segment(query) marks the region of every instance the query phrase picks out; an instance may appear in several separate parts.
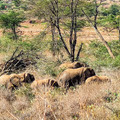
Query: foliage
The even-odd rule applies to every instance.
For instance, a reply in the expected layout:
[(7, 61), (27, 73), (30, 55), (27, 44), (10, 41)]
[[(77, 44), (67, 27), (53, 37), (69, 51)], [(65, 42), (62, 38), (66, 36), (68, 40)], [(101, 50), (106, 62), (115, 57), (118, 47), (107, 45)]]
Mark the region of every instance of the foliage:
[(118, 29), (119, 27), (119, 16), (115, 16), (111, 14), (110, 14), (106, 17), (101, 17), (99, 21), (99, 23), (103, 26), (107, 28), (114, 29)]
[[(86, 21), (84, 20), (79, 20), (78, 19), (77, 24), (76, 30), (78, 31), (82, 29), (86, 24)], [(66, 23), (64, 25), (67, 30), (69, 30), (71, 27), (71, 22), (70, 21), (66, 21)]]
[(120, 54), (120, 48), (119, 50), (120, 46), (120, 45), (119, 41), (114, 41), (116, 40), (112, 41), (108, 43), (112, 49), (114, 56), (115, 54), (115, 58), (114, 60), (110, 58), (106, 48), (105, 47), (101, 42), (96, 41), (92, 41), (89, 46), (90, 51), (89, 49), (89, 55), (94, 55), (96, 59), (93, 64), (97, 64), (95, 65), (100, 66), (117, 67), (120, 67), (120, 63), (119, 58), (120, 60), (120, 56), (119, 52)]
[(50, 42), (50, 46), (49, 50), (53, 52), (51, 53), (55, 53), (55, 55), (59, 55), (62, 48), (63, 48), (63, 44), (62, 44), (61, 40), (57, 39), (59, 40), (51, 41)]
[(30, 102), (31, 101), (33, 100), (35, 96), (32, 92), (32, 90), (29, 84), (26, 84), (26, 85), (22, 87), (15, 91), (15, 95), (20, 96), (26, 96)]
[(13, 46), (15, 45), (14, 41), (6, 37), (1, 37), (0, 40), (0, 52), (7, 52), (15, 48)]
[(86, 14), (90, 17), (94, 16), (95, 12), (95, 3), (94, 5), (93, 1), (89, 2), (84, 3), (84, 10)]
[(33, 37), (32, 43), (36, 48), (37, 51), (44, 51), (49, 49), (50, 41), (49, 36), (47, 36), (47, 32), (45, 31), (41, 32), (40, 32), (39, 36), (38, 34), (34, 39)]
[(54, 61), (47, 63), (45, 67), (46, 74), (48, 74), (54, 77), (56, 77), (61, 71), (60, 72), (56, 66), (58, 66), (59, 63), (57, 62), (52, 62)]
[(17, 39), (17, 35), (16, 30), (18, 26), (19, 28), (21, 21), (22, 23), (25, 19), (25, 18), (20, 12), (10, 11), (11, 12), (1, 14), (0, 19), (0, 23), (2, 28), (6, 29), (10, 29), (14, 35), (13, 38), (13, 39)]
[(17, 41), (17, 42), (12, 39), (8, 38), (10, 37), (4, 36), (0, 38), (0, 52), (13, 52), (16, 48), (17, 47), (20, 49), (18, 50), (32, 51), (36, 51), (36, 52), (40, 49), (39, 46), (38, 47), (35, 43), (35, 41), (29, 40), (24, 41), (24, 42), (20, 40)]
[(21, 3), (21, 0), (13, 0), (14, 3), (16, 7), (19, 7)]
[[(32, 10), (35, 16), (39, 17), (39, 19), (44, 19), (50, 26), (55, 28), (56, 32), (60, 39), (63, 45), (63, 46), (67, 53), (69, 57), (72, 62), (79, 58), (78, 56), (79, 52), (78, 53), (76, 57), (75, 55), (76, 44), (77, 38), (77, 31), (78, 31), (85, 26), (85, 20), (78, 19), (76, 18), (81, 17), (81, 7), (83, 6), (84, 2), (83, 0), (77, 1), (72, 1), (66, 0), (68, 1), (62, 0), (57, 0), (59, 1), (53, 0), (49, 0), (51, 1), (45, 0), (35, 0), (37, 1), (33, 2), (31, 0)], [(69, 31), (69, 33), (67, 37), (68, 38), (70, 43), (69, 48), (66, 44), (66, 34), (65, 34), (62, 32), (64, 28), (66, 28), (68, 29), (65, 29), (65, 33)], [(52, 36), (54, 36), (55, 32), (54, 34), (52, 30), (51, 31)], [(52, 39), (56, 39), (55, 37), (52, 37)], [(53, 42), (56, 41), (54, 40), (53, 40)], [(54, 45), (56, 43), (52, 44)], [(70, 47), (70, 51), (69, 49)]]
[(6, 8), (7, 4), (2, 1), (0, 1), (0, 10), (6, 10)]
[(103, 8), (101, 10), (101, 14), (104, 16), (106, 16), (110, 14), (117, 16), (115, 15), (119, 15), (120, 10), (120, 6), (118, 5), (114, 5), (116, 4), (112, 5), (107, 9)]
[(117, 29), (119, 33), (119, 41), (120, 39), (120, 6), (118, 5), (112, 5), (107, 9), (102, 9), (101, 13), (102, 15), (100, 18), (100, 22), (102, 26), (106, 27), (108, 29), (112, 29), (110, 30), (115, 29)]
[(111, 5), (109, 9), (108, 8), (109, 13), (116, 16), (117, 15), (119, 15), (120, 11), (120, 6), (118, 5)]

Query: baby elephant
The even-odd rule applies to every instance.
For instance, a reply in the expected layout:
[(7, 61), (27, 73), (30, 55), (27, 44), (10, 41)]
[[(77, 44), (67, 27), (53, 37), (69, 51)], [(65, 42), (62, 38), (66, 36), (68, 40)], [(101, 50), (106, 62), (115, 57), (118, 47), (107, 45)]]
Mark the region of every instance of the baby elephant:
[(86, 81), (85, 83), (87, 84), (94, 83), (100, 83), (107, 82), (111, 82), (109, 78), (106, 76), (91, 76), (93, 77), (89, 77)]
[(83, 83), (87, 80), (86, 79), (90, 77), (95, 75), (95, 73), (93, 69), (86, 67), (80, 67), (82, 68), (72, 69), (68, 69), (64, 71), (59, 75), (58, 79), (58, 83), (60, 87), (66, 88), (66, 90), (71, 86), (72, 86)]
[(44, 79), (42, 80), (35, 80), (31, 85), (32, 90), (33, 89), (40, 86), (44, 86), (55, 87), (59, 87), (58, 83), (57, 82), (57, 81), (49, 79)]

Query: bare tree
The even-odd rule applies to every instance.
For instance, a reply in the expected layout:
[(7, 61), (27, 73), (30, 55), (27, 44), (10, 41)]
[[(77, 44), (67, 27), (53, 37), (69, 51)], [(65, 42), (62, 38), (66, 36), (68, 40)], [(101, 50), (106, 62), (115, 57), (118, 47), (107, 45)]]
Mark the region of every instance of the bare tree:
[[(35, 14), (36, 15), (48, 22), (51, 28), (51, 32), (53, 44), (53, 50), (54, 52), (56, 45), (55, 47), (56, 38), (55, 34), (57, 33), (59, 37), (59, 38), (63, 44), (63, 46), (71, 61), (74, 62), (74, 61), (79, 59), (80, 52), (83, 44), (81, 44), (78, 51), (77, 56), (75, 56), (76, 47), (77, 39), (77, 30), (78, 24), (77, 26), (78, 20), (77, 21), (78, 15), (78, 8), (81, 9), (77, 6), (83, 3), (80, 1), (84, 1), (82, 0), (49, 0), (35, 0), (31, 8), (32, 8)], [(65, 21), (69, 19), (70, 20), (69, 33), (69, 38), (68, 36), (69, 46), (66, 41), (65, 34), (63, 32), (63, 26), (62, 28), (63, 22), (67, 22)], [(68, 7), (68, 13), (66, 16), (64, 13), (66, 7)], [(66, 30), (67, 32), (69, 31), (67, 30)]]
[(57, 20), (55, 21), (57, 22), (53, 23), (57, 29), (59, 34), (60, 39), (62, 42), (66, 51), (72, 62), (74, 62), (74, 61), (79, 59), (79, 55), (82, 48), (82, 45), (84, 44), (81, 44), (76, 57), (75, 56), (76, 45), (77, 39), (77, 9), (78, 1), (80, 0), (71, 0), (70, 5), (70, 14), (71, 22), (70, 29), (69, 40), (70, 50), (69, 50), (67, 45), (64, 39), (63, 35), (61, 31), (62, 30), (60, 26), (60, 20), (59, 11), (60, 13), (59, 8), (59, 4), (58, 0), (54, 0), (52, 1), (51, 2), (51, 9), (50, 9), (53, 14), (55, 19)]

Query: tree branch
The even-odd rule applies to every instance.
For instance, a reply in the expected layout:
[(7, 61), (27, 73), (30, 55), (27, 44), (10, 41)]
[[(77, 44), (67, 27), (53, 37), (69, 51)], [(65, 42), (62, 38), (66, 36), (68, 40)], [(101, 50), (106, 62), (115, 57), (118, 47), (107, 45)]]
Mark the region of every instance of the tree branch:
[(102, 35), (101, 34), (98, 29), (97, 30), (91, 21), (89, 17), (90, 16), (86, 16), (88, 15), (83, 11), (85, 10), (81, 9), (83, 13), (86, 17), (88, 20), (88, 21), (92, 26), (95, 30), (97, 35), (98, 35), (100, 39), (103, 43), (107, 49), (109, 54), (111, 57), (112, 58), (114, 59), (115, 57), (113, 54), (111, 49), (107, 43), (104, 39)]
[(76, 57), (76, 61), (78, 61), (80, 53), (82, 49), (83, 44), (82, 42), (80, 46)]

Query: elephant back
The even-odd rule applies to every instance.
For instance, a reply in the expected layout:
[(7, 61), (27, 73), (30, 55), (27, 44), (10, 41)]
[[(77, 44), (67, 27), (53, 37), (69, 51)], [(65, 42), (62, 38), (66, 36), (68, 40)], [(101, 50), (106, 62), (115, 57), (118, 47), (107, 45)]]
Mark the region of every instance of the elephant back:
[(59, 69), (66, 69), (64, 70), (69, 69), (74, 69), (82, 67), (86, 67), (89, 66), (84, 63), (78, 62), (80, 61), (76, 61), (72, 63), (70, 62), (64, 63), (59, 66)]
[(94, 83), (100, 83), (107, 82), (111, 82), (111, 80), (106, 76), (91, 76), (93, 77), (89, 77), (86, 81), (87, 84)]

